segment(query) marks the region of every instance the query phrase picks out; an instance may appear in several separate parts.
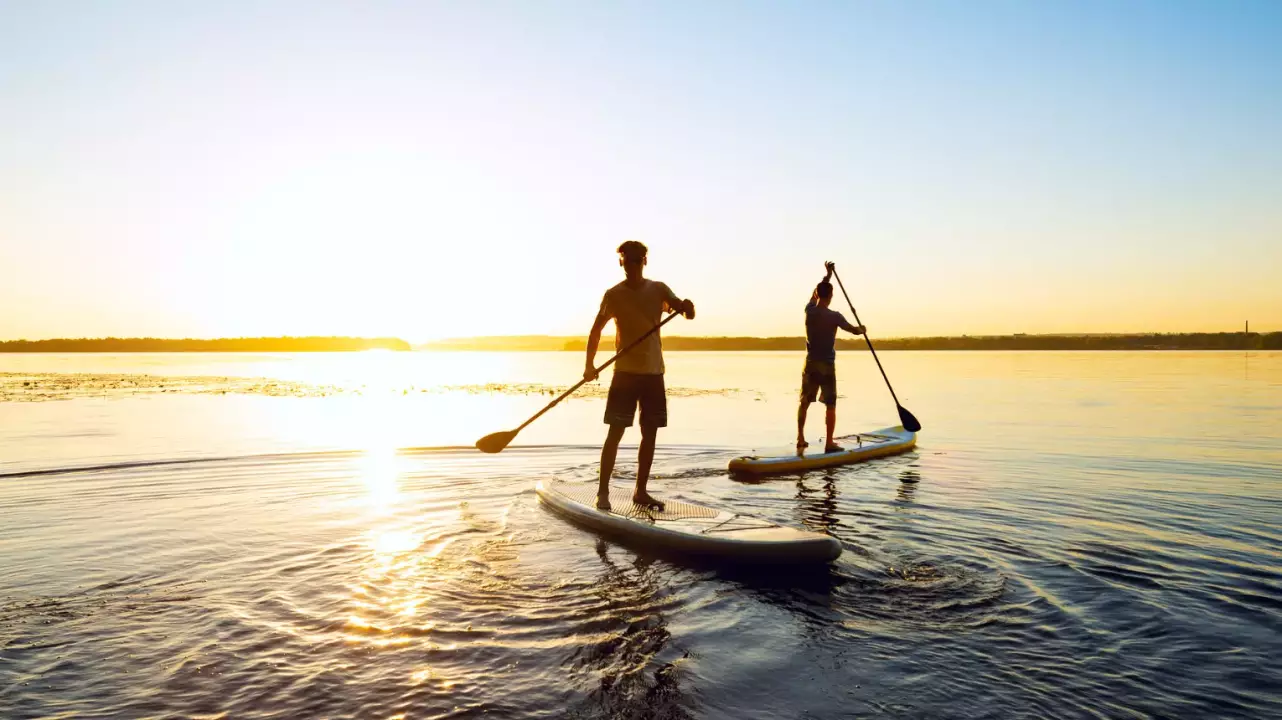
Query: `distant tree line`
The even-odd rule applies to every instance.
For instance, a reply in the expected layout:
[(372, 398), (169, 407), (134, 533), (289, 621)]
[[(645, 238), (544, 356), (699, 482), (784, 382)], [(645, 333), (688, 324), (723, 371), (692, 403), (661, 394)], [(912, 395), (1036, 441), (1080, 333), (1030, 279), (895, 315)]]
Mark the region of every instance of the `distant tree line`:
[[(1191, 333), (1103, 335), (1033, 335), (971, 336), (875, 339), (876, 348), (891, 350), (1203, 350), (1282, 349), (1282, 333)], [(499, 336), (448, 340), (427, 344), (426, 349), (446, 350), (535, 351), (583, 351), (586, 347), (586, 338), (561, 336)], [(672, 336), (663, 338), (664, 349), (671, 351), (805, 351), (805, 337), (699, 337)], [(867, 350), (866, 344), (862, 338), (844, 337), (837, 340), (837, 348), (843, 350)], [(608, 338), (601, 343), (605, 352), (613, 348)]]
[[(879, 349), (898, 350), (1282, 350), (1282, 332), (1245, 334), (1240, 332), (1107, 335), (1016, 335), (907, 338), (874, 340)], [(203, 339), (123, 338), (28, 340), (0, 341), (0, 352), (330, 352), (380, 349), (402, 351), (411, 350), (409, 342), (396, 338), (319, 337), (312, 336)], [(424, 349), (441, 350), (535, 351), (584, 351), (586, 338), (561, 336), (500, 336), (449, 340), (426, 344)], [(670, 351), (805, 351), (805, 337), (696, 337), (676, 336), (663, 338), (664, 348)], [(867, 350), (861, 338), (848, 337), (837, 340), (838, 350)], [(603, 353), (612, 351), (612, 344), (607, 338), (602, 344)]]
[[(1193, 333), (1098, 335), (1021, 335), (906, 338), (875, 341), (878, 348), (905, 350), (1209, 350), (1282, 349), (1282, 333)], [(838, 344), (845, 349), (867, 348), (863, 341), (842, 339)]]
[(112, 353), (135, 352), (329, 352), (379, 349), (405, 351), (412, 349), (406, 341), (395, 338), (313, 337), (270, 337), (202, 339), (132, 338), (65, 339), (0, 341), (0, 352), (101, 352)]

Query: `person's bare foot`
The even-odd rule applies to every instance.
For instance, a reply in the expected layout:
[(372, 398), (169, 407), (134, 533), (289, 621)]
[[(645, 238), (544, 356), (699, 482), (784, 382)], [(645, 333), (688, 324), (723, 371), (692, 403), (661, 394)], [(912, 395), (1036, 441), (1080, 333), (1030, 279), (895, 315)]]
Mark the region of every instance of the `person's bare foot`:
[(608, 494), (608, 492), (605, 494), (598, 493), (596, 500), (596, 507), (601, 510), (608, 511), (612, 509)]
[(638, 506), (659, 511), (663, 511), (665, 504), (647, 493), (635, 493), (632, 498), (633, 503)]
[(825, 453), (842, 452), (845, 448), (835, 444), (827, 444), (824, 451)]

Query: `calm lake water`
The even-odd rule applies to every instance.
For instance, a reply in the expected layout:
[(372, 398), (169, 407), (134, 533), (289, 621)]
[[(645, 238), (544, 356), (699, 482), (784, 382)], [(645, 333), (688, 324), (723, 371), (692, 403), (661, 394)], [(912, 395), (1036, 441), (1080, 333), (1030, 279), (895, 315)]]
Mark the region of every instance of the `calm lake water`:
[[(372, 353), (328, 355), (0, 355), (0, 718), (277, 717), (428, 718), (1280, 717), (1282, 706), (1282, 353), (885, 353), (883, 360), (902, 400), (925, 424), (916, 452), (859, 466), (746, 482), (723, 471), (731, 456), (791, 442), (801, 357), (774, 353), (672, 353), (667, 356), (671, 425), (661, 433), (653, 491), (834, 534), (845, 553), (827, 568), (790, 572), (693, 566), (607, 542), (540, 508), (532, 487), (542, 477), (593, 480), (605, 386), (589, 387), (523, 432), (511, 449), (490, 457), (469, 448), (480, 435), (516, 426), (577, 377), (583, 358), (575, 353)], [(869, 354), (840, 357), (840, 433), (894, 425), (894, 407)], [(630, 483), (635, 457), (625, 450), (617, 483)], [(821, 412), (813, 412), (810, 436), (821, 435)]]

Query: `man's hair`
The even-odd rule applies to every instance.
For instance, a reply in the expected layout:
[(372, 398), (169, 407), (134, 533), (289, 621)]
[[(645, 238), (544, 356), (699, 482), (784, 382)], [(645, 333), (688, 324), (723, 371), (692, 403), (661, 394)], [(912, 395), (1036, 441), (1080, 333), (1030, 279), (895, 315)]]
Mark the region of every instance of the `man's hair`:
[(833, 294), (833, 287), (831, 283), (827, 281), (821, 281), (816, 287), (818, 294), (821, 299), (830, 299)]
[(638, 261), (645, 258), (649, 249), (642, 243), (634, 240), (629, 240), (624, 242), (618, 247), (617, 252), (624, 257), (625, 260)]

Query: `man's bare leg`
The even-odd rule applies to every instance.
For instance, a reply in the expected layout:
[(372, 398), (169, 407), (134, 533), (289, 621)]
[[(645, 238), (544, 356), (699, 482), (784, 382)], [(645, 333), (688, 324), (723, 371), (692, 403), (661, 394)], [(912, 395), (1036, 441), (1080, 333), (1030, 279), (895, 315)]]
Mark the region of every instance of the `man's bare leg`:
[(808, 410), (809, 403), (804, 401), (800, 401), (798, 412), (798, 424), (797, 447), (799, 451), (809, 446), (804, 437), (804, 431)]
[(638, 505), (663, 509), (663, 503), (650, 496), (647, 491), (647, 483), (654, 456), (658, 427), (641, 426), (642, 437), (638, 454), (638, 464), (636, 484), (633, 497), (633, 502)]
[(827, 433), (826, 440), (825, 452), (830, 452), (839, 451), (844, 449), (834, 443), (834, 438), (836, 418), (836, 405), (828, 405), (826, 408), (825, 420)]
[(626, 428), (622, 425), (610, 425), (601, 453), (599, 482), (596, 505), (599, 509), (607, 510), (611, 508), (609, 497), (609, 483), (615, 464), (618, 446)]

